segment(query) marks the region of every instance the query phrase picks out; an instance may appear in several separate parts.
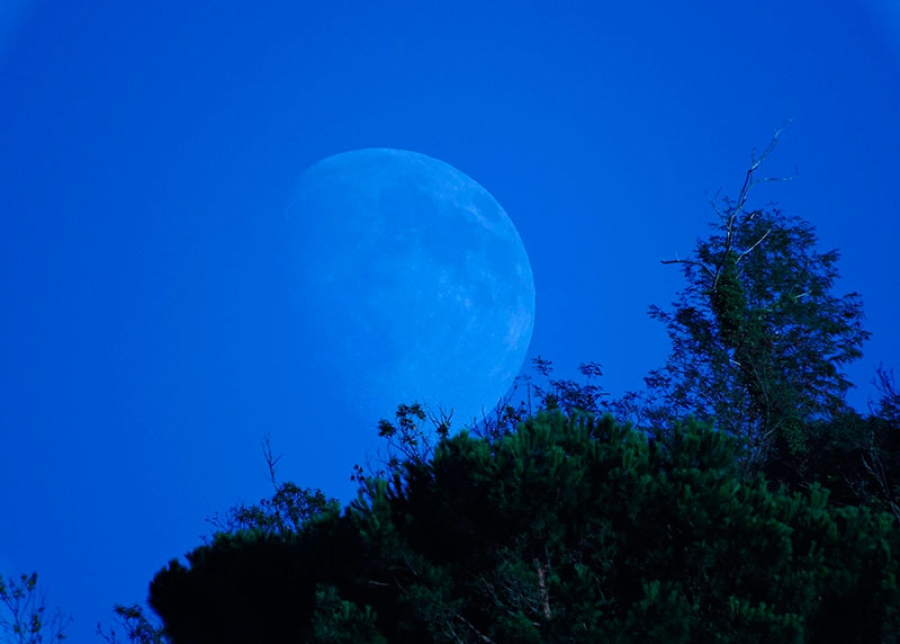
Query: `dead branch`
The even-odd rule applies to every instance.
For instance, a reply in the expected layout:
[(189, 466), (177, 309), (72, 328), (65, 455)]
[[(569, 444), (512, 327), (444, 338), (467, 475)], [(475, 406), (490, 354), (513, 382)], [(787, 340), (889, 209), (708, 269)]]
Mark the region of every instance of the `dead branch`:
[[(660, 260), (664, 264), (686, 264), (700, 266), (712, 280), (714, 289), (716, 288), (726, 260), (733, 249), (735, 231), (739, 223), (738, 218), (743, 212), (753, 188), (762, 183), (772, 181), (784, 181), (793, 179), (797, 174), (785, 177), (772, 177), (756, 178), (756, 174), (761, 165), (773, 152), (784, 129), (792, 121), (788, 120), (785, 125), (775, 131), (768, 145), (758, 157), (755, 152), (751, 156), (751, 163), (745, 175), (744, 180), (736, 201), (729, 204), (727, 208), (721, 209), (716, 201), (720, 191), (710, 200), (713, 207), (725, 226), (725, 243), (721, 261), (711, 268), (702, 262), (677, 258), (673, 260)], [(749, 248), (739, 254), (738, 261), (751, 252), (769, 235), (768, 231)], [(751, 219), (756, 213), (747, 213), (747, 219)]]
[(473, 631), (476, 636), (483, 642), (487, 644), (495, 644), (494, 640), (482, 633), (461, 614), (462, 613), (457, 612), (456, 617)]
[(696, 260), (680, 259), (676, 257), (676, 259), (670, 260), (660, 260), (662, 264), (684, 264), (696, 266), (700, 268), (705, 272), (711, 277), (715, 278), (715, 274), (707, 265), (702, 262)]
[(544, 568), (536, 558), (533, 563), (535, 564), (538, 580), (538, 587), (540, 592), (542, 612), (545, 618), (549, 620), (552, 616), (549, 598), (549, 589), (547, 583), (546, 576)]
[(277, 492), (279, 488), (276, 476), (278, 462), (282, 459), (280, 455), (276, 457), (273, 454), (269, 435), (267, 433), (262, 442), (263, 453), (268, 467), (271, 483)]
[(771, 232), (771, 229), (769, 229), (755, 242), (746, 250), (739, 254), (739, 255), (735, 262), (736, 263), (738, 262), (751, 252), (763, 242), (768, 236)]

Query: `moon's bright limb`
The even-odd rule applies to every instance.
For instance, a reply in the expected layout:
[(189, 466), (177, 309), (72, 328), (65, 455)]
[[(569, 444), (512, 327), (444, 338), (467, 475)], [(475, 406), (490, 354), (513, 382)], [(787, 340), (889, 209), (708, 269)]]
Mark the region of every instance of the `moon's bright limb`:
[(498, 202), (476, 182), (450, 165), (419, 153), (390, 149), (366, 149), (335, 155), (313, 165), (299, 180), (287, 218), (294, 297), (300, 317), (304, 344), (322, 370), (323, 381), (336, 389), (368, 422), (392, 417), (398, 403), (422, 402), (434, 412), (453, 410), (454, 429), (492, 410), (522, 368), (534, 323), (535, 292), (530, 264), (518, 232)]

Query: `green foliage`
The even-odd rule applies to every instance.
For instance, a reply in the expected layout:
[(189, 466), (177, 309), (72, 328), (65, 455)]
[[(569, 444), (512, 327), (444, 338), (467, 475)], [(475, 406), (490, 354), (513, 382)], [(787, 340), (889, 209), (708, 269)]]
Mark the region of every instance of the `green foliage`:
[[(836, 276), (837, 252), (819, 254), (814, 250), (815, 240), (811, 226), (775, 211), (746, 213), (722, 225), (733, 227), (697, 244), (696, 262), (683, 266), (688, 286), (680, 295), (672, 314), (653, 307), (651, 314), (667, 324), (674, 349), (666, 369), (652, 375), (650, 383), (663, 391), (667, 414), (695, 413), (706, 418), (714, 418), (721, 429), (749, 438), (756, 447), (765, 452), (782, 442), (792, 453), (802, 449), (802, 437), (792, 439), (791, 433), (806, 421), (830, 417), (845, 410), (845, 395), (850, 383), (838, 368), (861, 355), (860, 346), (869, 335), (861, 328), (861, 303), (856, 293), (837, 298), (829, 293)], [(741, 255), (732, 249), (722, 254), (727, 243), (742, 247)]]
[(299, 531), (305, 523), (313, 517), (330, 510), (336, 510), (336, 501), (328, 498), (319, 490), (300, 487), (291, 482), (275, 485), (276, 492), (271, 499), (263, 499), (256, 505), (239, 505), (231, 508), (223, 515), (217, 514), (207, 519), (217, 532), (228, 533), (251, 530), (272, 534), (290, 533)]
[(819, 252), (813, 227), (801, 219), (788, 216), (779, 209), (747, 210), (749, 191), (762, 180), (754, 176), (762, 162), (774, 147), (775, 139), (761, 158), (753, 162), (737, 201), (725, 201), (711, 235), (698, 241), (693, 254), (687, 259), (670, 261), (681, 266), (687, 284), (669, 312), (652, 306), (650, 315), (666, 324), (673, 350), (665, 367), (651, 373), (647, 380), (650, 403), (642, 409), (646, 425), (660, 427), (688, 414), (715, 422), (717, 427), (747, 442), (753, 467), (763, 467), (771, 479), (794, 486), (807, 486), (813, 476), (808, 467), (811, 437), (809, 430), (816, 422), (833, 420), (847, 413), (846, 394), (851, 385), (841, 367), (861, 356), (861, 347), (870, 334), (862, 328), (862, 303), (858, 293), (839, 296), (832, 293), (837, 279), (837, 251)]
[(900, 521), (900, 418), (894, 410), (897, 399), (892, 379), (884, 371), (879, 371), (880, 384), (883, 394), (873, 413), (865, 417), (852, 410), (832, 419), (815, 423), (809, 427), (809, 450), (805, 463), (809, 475), (830, 489), (836, 501), (844, 505), (864, 505), (893, 514)]
[(5, 644), (40, 644), (66, 640), (65, 629), (72, 620), (58, 609), (52, 615), (47, 615), (46, 595), (39, 590), (37, 572), (22, 574), (17, 578), (0, 576), (0, 640)]
[(370, 606), (361, 607), (354, 603), (342, 600), (336, 587), (326, 584), (320, 584), (316, 591), (316, 601), (311, 634), (308, 641), (320, 644), (387, 644), (387, 640), (378, 630), (374, 612)]
[(223, 535), (188, 555), (188, 567), (174, 562), (154, 577), (150, 599), (175, 643), (268, 641), (452, 642), (809, 641), (889, 641), (899, 631), (897, 573), (898, 534), (889, 516), (854, 507), (836, 508), (828, 502), (828, 492), (814, 485), (806, 494), (771, 489), (761, 476), (744, 477), (737, 464), (735, 440), (692, 419), (652, 438), (611, 420), (552, 411), (528, 419), (518, 430), (492, 440), (463, 433), (438, 442), (432, 459), (405, 459), (384, 478), (364, 477), (359, 498), (341, 513), (328, 512), (309, 519), (298, 532), (273, 534), (257, 531)]
[(270, 478), (276, 494), (270, 499), (264, 498), (257, 504), (249, 506), (242, 504), (230, 508), (222, 515), (217, 513), (206, 520), (219, 533), (235, 533), (241, 531), (256, 531), (268, 534), (286, 534), (299, 532), (308, 521), (323, 513), (339, 511), (340, 507), (336, 500), (327, 498), (319, 489), (302, 488), (291, 482), (279, 483), (277, 479), (277, 466), (281, 457), (273, 454), (269, 438), (265, 437), (262, 444), (264, 456), (268, 466)]

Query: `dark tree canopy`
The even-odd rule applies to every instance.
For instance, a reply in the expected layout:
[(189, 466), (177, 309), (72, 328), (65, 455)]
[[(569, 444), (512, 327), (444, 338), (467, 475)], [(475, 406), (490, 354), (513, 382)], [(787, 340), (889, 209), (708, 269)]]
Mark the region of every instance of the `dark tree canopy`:
[(255, 531), (224, 535), (190, 553), (187, 567), (174, 561), (153, 579), (150, 601), (176, 644), (211, 642), (333, 642), (346, 641), (373, 642), (820, 641), (890, 641), (899, 632), (896, 552), (900, 544), (890, 516), (861, 508), (835, 508), (828, 503), (828, 493), (815, 486), (805, 494), (770, 489), (761, 476), (745, 477), (736, 466), (735, 440), (696, 421), (677, 425), (658, 441), (607, 418), (568, 417), (558, 411), (531, 418), (516, 431), (494, 441), (463, 434), (441, 441), (431, 460), (407, 459), (387, 478), (366, 478), (359, 499), (339, 514), (329, 510), (309, 519), (300, 531), (284, 535)]
[(813, 225), (776, 208), (748, 209), (750, 190), (764, 180), (757, 177), (760, 165), (773, 149), (777, 135), (763, 155), (752, 163), (737, 201), (725, 200), (709, 237), (699, 240), (691, 257), (663, 262), (680, 264), (687, 284), (668, 311), (651, 306), (651, 316), (665, 322), (673, 349), (664, 368), (652, 372), (646, 380), (655, 402), (647, 412), (651, 426), (690, 414), (714, 421), (717, 427), (748, 442), (755, 465), (790, 470), (794, 477), (804, 478), (812, 422), (838, 418), (850, 411), (844, 399), (851, 385), (842, 368), (862, 355), (861, 347), (870, 334), (863, 329), (862, 301), (857, 293), (838, 295), (833, 292), (838, 275), (838, 251), (819, 252)]

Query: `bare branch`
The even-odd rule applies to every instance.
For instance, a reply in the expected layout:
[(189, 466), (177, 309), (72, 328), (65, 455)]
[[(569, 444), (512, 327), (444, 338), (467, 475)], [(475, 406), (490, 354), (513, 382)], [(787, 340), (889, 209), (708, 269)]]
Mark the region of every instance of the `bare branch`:
[(53, 642), (61, 641), (66, 638), (64, 631), (72, 621), (72, 617), (64, 614), (58, 608), (51, 614), (47, 616), (47, 592), (38, 588), (38, 574), (34, 572), (30, 574), (22, 574), (17, 578), (0, 576), (0, 638), (4, 641), (14, 641), (23, 644), (32, 644), (46, 640)]
[(472, 630), (477, 637), (483, 642), (487, 644), (495, 644), (494, 640), (482, 633), (461, 614), (462, 613), (457, 612), (456, 617)]
[(751, 156), (751, 165), (746, 174), (744, 182), (737, 201), (732, 213), (733, 218), (740, 211), (747, 202), (750, 190), (757, 185), (764, 182), (775, 181), (782, 181), (794, 179), (794, 175), (786, 177), (767, 177), (760, 179), (754, 179), (754, 175), (761, 165), (775, 149), (779, 138), (786, 126), (792, 120), (788, 120), (786, 124), (775, 131), (772, 138), (766, 148), (760, 156), (756, 158), (755, 153)]
[(276, 457), (273, 454), (269, 435), (266, 435), (263, 440), (262, 444), (264, 457), (268, 467), (271, 482), (276, 491), (277, 491), (279, 487), (277, 483), (276, 473), (277, 471), (277, 464), (282, 459), (280, 455)]
[(712, 278), (716, 277), (715, 273), (704, 263), (696, 260), (680, 259), (679, 260), (676, 255), (676, 259), (670, 260), (660, 260), (662, 264), (666, 265), (671, 264), (684, 264), (698, 266)]
[(771, 232), (771, 229), (769, 229), (754, 243), (746, 250), (741, 253), (737, 258), (735, 263), (739, 262), (740, 260), (751, 252), (757, 247), (768, 237)]
[[(766, 177), (759, 180), (754, 176), (761, 165), (775, 149), (779, 138), (786, 126), (783, 126), (775, 131), (772, 138), (762, 154), (757, 157), (755, 153), (751, 156), (751, 164), (745, 175), (744, 181), (736, 201), (730, 204), (724, 210), (720, 208), (717, 202), (720, 190), (709, 201), (725, 226), (725, 238), (724, 249), (721, 262), (711, 268), (705, 263), (695, 260), (684, 260), (677, 257), (673, 260), (660, 260), (664, 264), (685, 264), (698, 266), (713, 280), (713, 289), (717, 287), (719, 279), (725, 260), (730, 254), (733, 248), (735, 230), (739, 224), (737, 220), (742, 213), (748, 201), (751, 190), (761, 182), (792, 180), (795, 176), (783, 177)], [(766, 238), (768, 232), (749, 248), (740, 254), (738, 261), (750, 252)], [(747, 213), (747, 219), (752, 219), (756, 213)]]
[(549, 589), (547, 583), (545, 569), (536, 558), (533, 563), (534, 563), (536, 569), (538, 580), (538, 586), (541, 598), (541, 607), (544, 617), (549, 620), (552, 616), (549, 597)]

